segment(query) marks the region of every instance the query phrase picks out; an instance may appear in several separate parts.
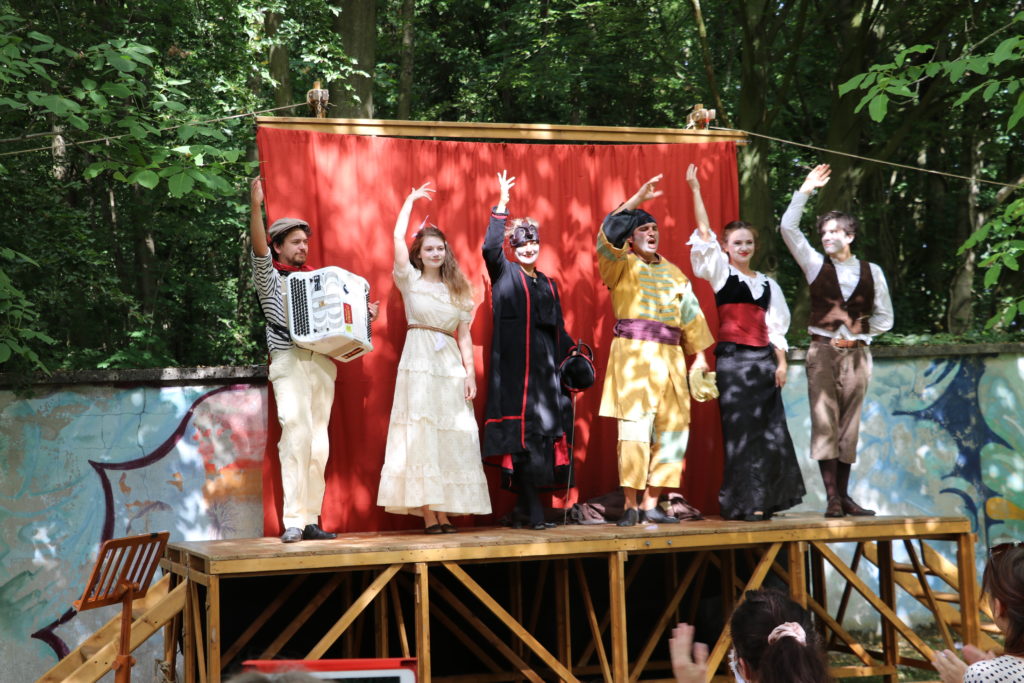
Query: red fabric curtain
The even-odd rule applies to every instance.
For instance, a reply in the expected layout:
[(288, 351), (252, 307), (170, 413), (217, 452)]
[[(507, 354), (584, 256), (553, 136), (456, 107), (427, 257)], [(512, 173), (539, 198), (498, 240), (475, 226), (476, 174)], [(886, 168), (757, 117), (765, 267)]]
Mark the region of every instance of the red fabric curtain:
[[(339, 368), (330, 428), (331, 449), (322, 522), (327, 530), (358, 531), (415, 528), (422, 524), (418, 519), (387, 514), (375, 505), (396, 375), (406, 324), (401, 296), (391, 280), (393, 221), (410, 189), (429, 180), (438, 191), (432, 202), (417, 202), (411, 221), (414, 228), (425, 215), (445, 232), (479, 302), (472, 328), (480, 393), (474, 404), (481, 424), (486, 397), (491, 321), (488, 279), (480, 250), (490, 210), (499, 200), (496, 173), (504, 169), (517, 178), (509, 208), (513, 216), (531, 216), (539, 221), (542, 248), (538, 268), (559, 282), (568, 333), (591, 344), (595, 352), (599, 382), (577, 400), (575, 459), (580, 500), (618, 488), (615, 421), (597, 415), (613, 323), (609, 295), (598, 274), (595, 247), (596, 234), (603, 217), (653, 175), (664, 172), (661, 197), (643, 206), (660, 221), (662, 254), (690, 274), (688, 239), (694, 227), (691, 193), (684, 179), (688, 163), (699, 164), (703, 195), (713, 227), (738, 218), (738, 182), (734, 143), (595, 145), (495, 143), (396, 139), (261, 128), (257, 136), (269, 221), (285, 216), (304, 218), (312, 227), (310, 266), (337, 265), (363, 276), (371, 283), (371, 300), (381, 300), (381, 316), (374, 326), (374, 352)], [(722, 466), (721, 430), (717, 403), (695, 404), (682, 491), (704, 513), (716, 513)], [(265, 534), (280, 535), (281, 493), (277, 447), (280, 432), (272, 400), (264, 472)], [(489, 525), (510, 509), (515, 498), (498, 488), (496, 473), (488, 466), (494, 515), (475, 522)], [(706, 280), (694, 280), (694, 287), (714, 334), (718, 326), (713, 294)]]

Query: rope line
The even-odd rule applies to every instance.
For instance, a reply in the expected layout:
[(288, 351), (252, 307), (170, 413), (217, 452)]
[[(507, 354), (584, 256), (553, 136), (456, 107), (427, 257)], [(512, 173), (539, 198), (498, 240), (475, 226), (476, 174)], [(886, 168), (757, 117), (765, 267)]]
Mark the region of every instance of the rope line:
[(972, 176), (967, 176), (915, 166), (908, 165), (825, 148), (743, 130), (713, 126), (709, 126), (709, 129), (741, 133), (748, 136), (766, 139), (784, 144), (847, 157), (869, 162), (896, 167), (908, 170), (934, 174), (952, 178), (988, 184), (1013, 189), (1024, 187), (1024, 184), (1015, 184), (989, 180)]
[[(972, 182), (983, 183), (1000, 187), (1015, 189), (1024, 185), (996, 181), (899, 163), (831, 149), (744, 130), (714, 126), (708, 126), (712, 130), (734, 132), (783, 144), (846, 157), (907, 170), (932, 174)], [(198, 126), (304, 106), (305, 102), (298, 103), (195, 122), (185, 123), (174, 126), (158, 129), (160, 133), (171, 131), (190, 125)], [(75, 145), (83, 145), (114, 140), (129, 136), (130, 132), (121, 135), (109, 136), (82, 141), (69, 141)], [(24, 150), (18, 150), (0, 153), (0, 157), (12, 156), (43, 151), (52, 151), (52, 145)], [(52, 133), (40, 133), (20, 138), (0, 140), (0, 142), (9, 142)]]
[[(187, 126), (198, 126), (267, 113), (303, 106), (305, 102), (227, 116), (202, 121), (183, 123), (178, 125), (158, 129), (159, 133), (175, 130)], [(69, 144), (78, 145), (83, 145), (114, 140), (131, 135), (131, 133), (122, 134), (81, 141), (69, 140)], [(52, 151), (52, 145), (24, 150), (18, 150), (0, 153), (0, 157), (31, 153), (41, 151)], [(37, 135), (56, 134), (54, 133), (36, 134)]]

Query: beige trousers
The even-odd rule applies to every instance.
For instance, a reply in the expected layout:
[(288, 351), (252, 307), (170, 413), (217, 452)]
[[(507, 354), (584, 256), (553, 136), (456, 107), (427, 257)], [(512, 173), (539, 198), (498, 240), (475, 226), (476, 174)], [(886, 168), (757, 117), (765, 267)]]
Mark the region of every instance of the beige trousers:
[(328, 424), (332, 407), (337, 368), (327, 356), (304, 349), (294, 347), (286, 351), (272, 351), (268, 376), (273, 386), (279, 421), (282, 431), (278, 446), (283, 492), (283, 523), (285, 528), (302, 528), (306, 525), (318, 523), (325, 489), (324, 473), (329, 454)]
[(837, 348), (825, 343), (812, 341), (806, 355), (806, 369), (812, 428), (811, 457), (815, 460), (837, 460), (851, 464), (855, 462), (863, 401), (872, 372), (872, 357), (868, 346), (847, 349)]

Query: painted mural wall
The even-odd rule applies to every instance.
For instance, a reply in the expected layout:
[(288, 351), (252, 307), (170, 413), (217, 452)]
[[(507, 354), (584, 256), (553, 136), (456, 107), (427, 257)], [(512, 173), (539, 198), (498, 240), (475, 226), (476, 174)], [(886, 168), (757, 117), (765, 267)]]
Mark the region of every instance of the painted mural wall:
[[(0, 391), (0, 662), (0, 681), (32, 682), (119, 611), (110, 606), (76, 615), (70, 603), (80, 598), (102, 539), (170, 529), (172, 541), (259, 536), (262, 532), (261, 468), (267, 420), (265, 387), (248, 383), (226, 386), (118, 387), (89, 385), (35, 388), (32, 397), (19, 397), (10, 391)], [(137, 652), (133, 681), (157, 681), (155, 665), (162, 639), (153, 638), (146, 652)]]
[[(251, 537), (261, 535), (261, 461), (266, 439), (267, 395), (262, 379), (240, 378), (237, 383), (126, 387), (102, 383), (35, 386), (29, 396), (0, 388), (0, 662), (0, 681), (33, 681), (116, 612), (112, 607), (76, 615), (69, 607), (84, 587), (101, 539), (157, 530), (170, 530), (172, 541)], [(876, 352), (874, 375), (864, 409), (859, 459), (851, 489), (859, 501), (887, 515), (966, 515), (979, 533), (979, 556), (987, 545), (1024, 536), (1024, 352), (940, 357), (892, 357)], [(803, 365), (794, 361), (784, 395), (790, 427), (798, 453), (807, 454), (810, 427)], [(819, 511), (825, 506), (816, 465), (802, 457), (809, 496), (798, 510)], [(133, 680), (158, 681), (153, 656), (139, 653)], [(914, 605), (901, 603), (901, 610), (913, 617)]]

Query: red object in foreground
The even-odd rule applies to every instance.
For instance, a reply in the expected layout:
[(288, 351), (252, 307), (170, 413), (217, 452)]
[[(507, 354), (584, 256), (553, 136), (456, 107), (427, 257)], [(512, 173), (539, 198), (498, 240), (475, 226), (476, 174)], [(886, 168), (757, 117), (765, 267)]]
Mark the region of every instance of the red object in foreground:
[[(499, 143), (402, 139), (262, 128), (257, 134), (269, 221), (286, 216), (306, 219), (312, 227), (309, 266), (338, 265), (368, 280), (371, 301), (380, 300), (380, 317), (372, 327), (374, 351), (353, 362), (339, 365), (330, 429), (331, 455), (326, 470), (327, 488), (321, 518), (324, 529), (342, 532), (421, 528), (418, 517), (390, 515), (375, 506), (398, 363), (407, 330), (402, 299), (392, 280), (392, 227), (408, 189), (429, 181), (438, 189), (432, 203), (415, 211), (410, 225), (418, 225), (426, 214), (448, 235), (450, 247), (473, 286), (477, 307), (471, 327), (479, 392), (475, 403), (478, 421), (483, 421), (492, 323), (488, 280), (481, 250), (490, 211), (499, 197), (495, 174), (505, 169), (516, 178), (516, 199), (509, 208), (514, 217), (529, 216), (539, 221), (542, 247), (537, 267), (558, 282), (568, 334), (590, 343), (595, 355), (597, 383), (577, 399), (574, 453), (579, 501), (618, 489), (616, 421), (597, 416), (614, 322), (608, 291), (599, 277), (595, 249), (597, 232), (604, 216), (633, 194), (642, 183), (660, 172), (666, 176), (657, 186), (665, 195), (643, 204), (661, 226), (661, 254), (681, 268), (690, 278), (713, 334), (719, 329), (714, 297), (708, 282), (692, 279), (687, 241), (694, 228), (692, 194), (684, 176), (688, 163), (699, 164), (706, 207), (713, 227), (738, 218), (738, 179), (734, 142), (626, 145)], [(716, 514), (722, 467), (721, 429), (717, 403), (694, 404), (682, 491), (689, 501), (707, 514)], [(264, 467), (264, 534), (280, 536), (282, 497), (277, 445), (281, 432), (271, 400)], [(514, 495), (500, 489), (496, 468), (487, 468), (495, 516), (478, 519), (479, 524), (491, 524), (512, 506)], [(460, 525), (477, 523), (462, 517)]]
[(279, 660), (248, 660), (243, 663), (243, 670), (267, 673), (279, 673), (293, 671), (307, 672), (316, 677), (331, 681), (343, 681), (347, 679), (373, 680), (380, 679), (381, 683), (416, 683), (417, 658), (370, 658), (366, 659)]

